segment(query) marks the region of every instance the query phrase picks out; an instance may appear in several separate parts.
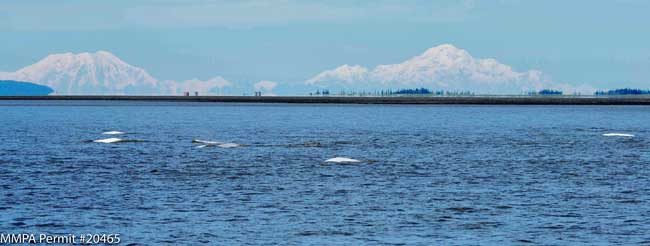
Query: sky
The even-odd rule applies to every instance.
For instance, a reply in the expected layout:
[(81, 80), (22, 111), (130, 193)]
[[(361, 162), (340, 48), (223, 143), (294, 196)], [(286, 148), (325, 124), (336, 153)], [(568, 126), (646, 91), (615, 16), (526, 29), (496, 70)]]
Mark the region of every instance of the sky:
[(144, 68), (154, 77), (168, 80), (207, 79), (220, 76), (236, 83), (253, 84), (262, 81), (278, 83), (278, 90), (290, 91), (291, 85), (301, 84), (320, 73), (347, 64), (357, 64), (370, 69), (378, 65), (401, 63), (433, 47), (443, 44), (452, 44), (478, 58), (493, 58), (517, 71), (539, 70), (555, 82), (578, 86), (584, 84), (599, 88), (637, 87), (650, 89), (650, 33), (647, 26), (650, 22), (650, 1), (634, 0), (586, 1), (463, 0), (421, 1), (298, 1), (286, 0), (250, 1), (190, 0), (117, 0), (109, 1), (79, 0), (43, 1), (33, 0), (2, 0), (0, 4), (0, 71), (14, 71), (54, 53), (109, 51), (128, 63)]

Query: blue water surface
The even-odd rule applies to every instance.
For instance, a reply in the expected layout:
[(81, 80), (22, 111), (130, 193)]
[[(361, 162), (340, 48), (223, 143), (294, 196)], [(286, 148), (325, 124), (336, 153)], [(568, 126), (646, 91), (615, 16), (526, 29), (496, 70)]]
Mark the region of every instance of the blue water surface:
[[(573, 244), (629, 244), (650, 243), (650, 132), (650, 106), (447, 106), (242, 104), (212, 103), (64, 101), (0, 101), (0, 233), (121, 233), (122, 245), (273, 245), (332, 245), (445, 245), (468, 244), (493, 245), (528, 244), (562, 245)], [(193, 138), (243, 144), (240, 148), (196, 148)], [(362, 163), (346, 165), (323, 162), (337, 156), (359, 159)], [(140, 141), (104, 144), (92, 140), (114, 137)], [(100, 134), (109, 129), (128, 133), (119, 137)], [(635, 137), (604, 137), (603, 133), (629, 133)]]

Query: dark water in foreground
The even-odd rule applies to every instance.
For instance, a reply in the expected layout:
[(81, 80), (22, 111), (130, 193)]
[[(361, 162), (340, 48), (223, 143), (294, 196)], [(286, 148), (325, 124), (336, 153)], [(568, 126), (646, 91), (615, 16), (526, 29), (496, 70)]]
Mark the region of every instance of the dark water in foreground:
[[(407, 106), (240, 104), (192, 103), (0, 101), (0, 232), (55, 233), (122, 233), (122, 244), (318, 244), (527, 244), (623, 244), (650, 243), (650, 129), (650, 107), (634, 106)], [(194, 138), (232, 142), (247, 145), (239, 148), (197, 148), (190, 142)], [(129, 133), (118, 137), (145, 141), (111, 144), (93, 143), (87, 141), (111, 137), (99, 134), (108, 130), (119, 130)], [(354, 165), (325, 164), (324, 160), (336, 156), (350, 157), (364, 161)], [(602, 133), (632, 133), (635, 137), (604, 137)]]

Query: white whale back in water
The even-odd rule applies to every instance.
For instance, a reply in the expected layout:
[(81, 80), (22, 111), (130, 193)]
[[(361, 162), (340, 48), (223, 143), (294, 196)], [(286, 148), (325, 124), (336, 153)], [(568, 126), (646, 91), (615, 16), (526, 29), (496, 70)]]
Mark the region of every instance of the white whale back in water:
[(105, 131), (107, 132), (103, 132), (102, 134), (107, 135), (121, 135), (126, 133), (119, 131)]
[(634, 137), (634, 135), (633, 134), (619, 133), (606, 133), (601, 135), (604, 135), (602, 136), (611, 137)]
[(233, 148), (242, 146), (240, 144), (232, 143), (225, 143), (217, 145), (217, 147), (224, 148)]
[(104, 139), (95, 140), (92, 142), (99, 143), (115, 143), (123, 141), (122, 139), (118, 138), (108, 138)]
[(333, 158), (325, 160), (325, 162), (340, 163), (359, 163), (360, 161), (358, 160), (345, 157), (336, 157), (334, 158)]
[(215, 145), (222, 144), (222, 142), (212, 141), (210, 141), (204, 140), (195, 139), (191, 142), (196, 143), (198, 143), (206, 145)]
[(222, 148), (230, 148), (241, 147), (242, 145), (235, 143), (227, 143), (215, 141), (211, 141), (195, 139), (191, 142), (200, 144), (202, 145), (197, 146), (197, 148), (214, 147), (214, 146)]

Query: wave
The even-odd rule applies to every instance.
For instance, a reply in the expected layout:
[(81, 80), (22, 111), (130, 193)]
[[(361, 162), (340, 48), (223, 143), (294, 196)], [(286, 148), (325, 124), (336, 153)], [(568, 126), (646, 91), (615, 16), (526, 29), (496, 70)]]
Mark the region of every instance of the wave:
[(602, 134), (602, 136), (611, 137), (634, 137), (634, 135), (633, 134), (619, 133), (604, 133), (606, 134)]

